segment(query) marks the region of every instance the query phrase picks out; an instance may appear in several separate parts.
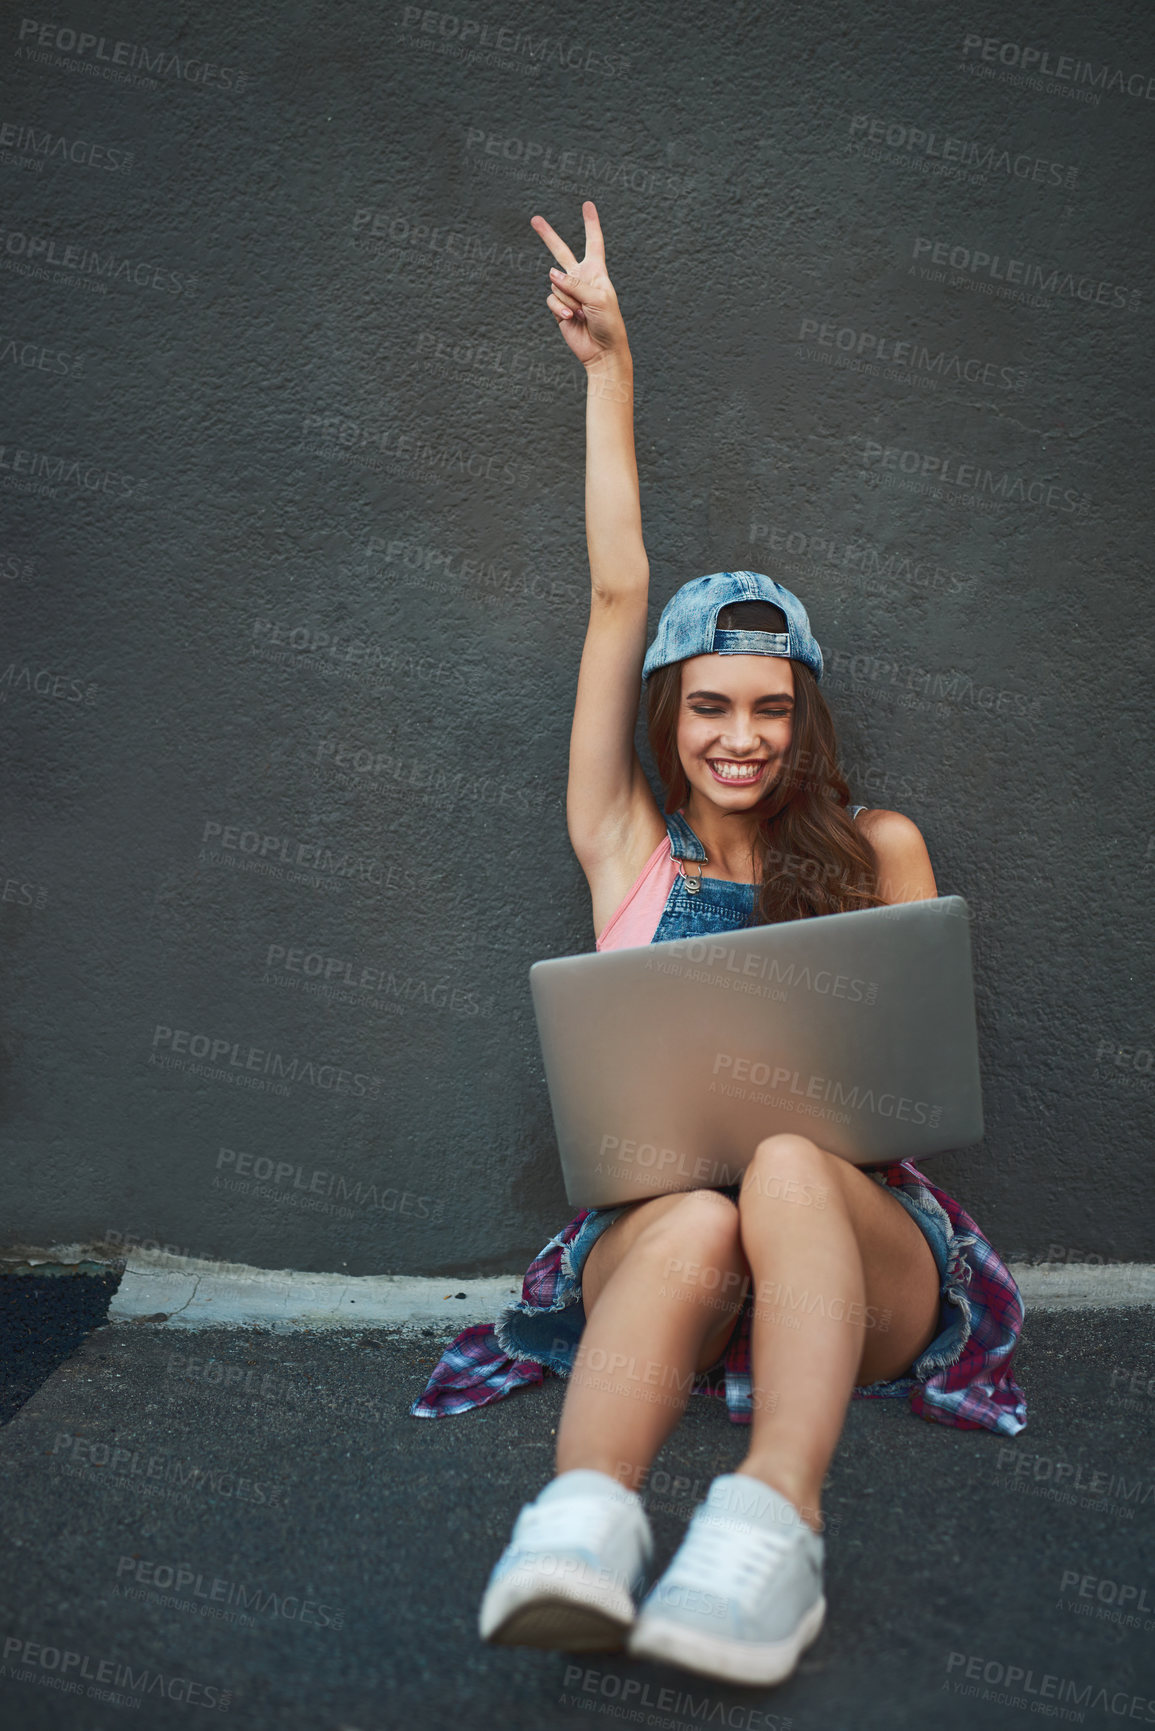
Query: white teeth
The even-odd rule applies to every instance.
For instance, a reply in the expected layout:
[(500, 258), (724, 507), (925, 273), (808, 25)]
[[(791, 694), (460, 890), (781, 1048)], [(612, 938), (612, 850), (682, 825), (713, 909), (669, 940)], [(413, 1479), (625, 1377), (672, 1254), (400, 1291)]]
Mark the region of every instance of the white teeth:
[(722, 762), (707, 760), (711, 762), (711, 766), (722, 778), (737, 781), (744, 781), (756, 779), (761, 772), (763, 766), (760, 762), (756, 764), (739, 766)]

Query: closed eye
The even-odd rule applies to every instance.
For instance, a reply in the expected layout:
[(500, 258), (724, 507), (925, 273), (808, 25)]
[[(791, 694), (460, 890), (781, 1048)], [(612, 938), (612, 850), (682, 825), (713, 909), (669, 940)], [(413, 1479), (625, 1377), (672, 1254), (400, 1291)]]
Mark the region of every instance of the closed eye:
[[(724, 707), (716, 705), (690, 704), (690, 708), (693, 713), (701, 715), (714, 715), (724, 713)], [(779, 706), (772, 709), (759, 711), (766, 717), (772, 719), (778, 719), (788, 717), (791, 712), (790, 707)]]

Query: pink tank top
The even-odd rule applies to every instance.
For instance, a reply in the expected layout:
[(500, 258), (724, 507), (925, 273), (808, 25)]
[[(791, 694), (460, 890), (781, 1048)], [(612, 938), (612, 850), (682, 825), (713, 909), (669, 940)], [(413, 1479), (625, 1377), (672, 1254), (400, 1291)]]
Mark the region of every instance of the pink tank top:
[(652, 941), (674, 884), (679, 874), (677, 863), (673, 856), (670, 836), (667, 832), (652, 853), (630, 891), (619, 905), (596, 942), (596, 951), (647, 945)]

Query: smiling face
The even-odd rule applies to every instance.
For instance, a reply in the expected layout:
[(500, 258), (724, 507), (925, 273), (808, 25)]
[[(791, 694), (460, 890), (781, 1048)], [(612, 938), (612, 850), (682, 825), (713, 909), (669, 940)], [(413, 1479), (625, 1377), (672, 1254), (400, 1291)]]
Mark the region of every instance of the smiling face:
[(681, 696), (677, 727), (677, 748), (686, 776), (698, 795), (726, 811), (748, 809), (764, 796), (778, 778), (792, 735), (795, 695), (792, 663), (784, 657), (755, 654), (724, 655), (712, 653), (686, 659), (681, 666)]

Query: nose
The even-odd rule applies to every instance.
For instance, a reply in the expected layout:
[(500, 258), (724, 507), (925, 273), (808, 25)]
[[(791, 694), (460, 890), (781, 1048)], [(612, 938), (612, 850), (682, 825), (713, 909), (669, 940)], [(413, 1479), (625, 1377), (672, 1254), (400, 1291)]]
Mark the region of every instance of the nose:
[(740, 717), (735, 717), (730, 722), (728, 729), (720, 737), (720, 743), (727, 752), (737, 757), (752, 756), (756, 754), (759, 742), (757, 732), (752, 722)]

